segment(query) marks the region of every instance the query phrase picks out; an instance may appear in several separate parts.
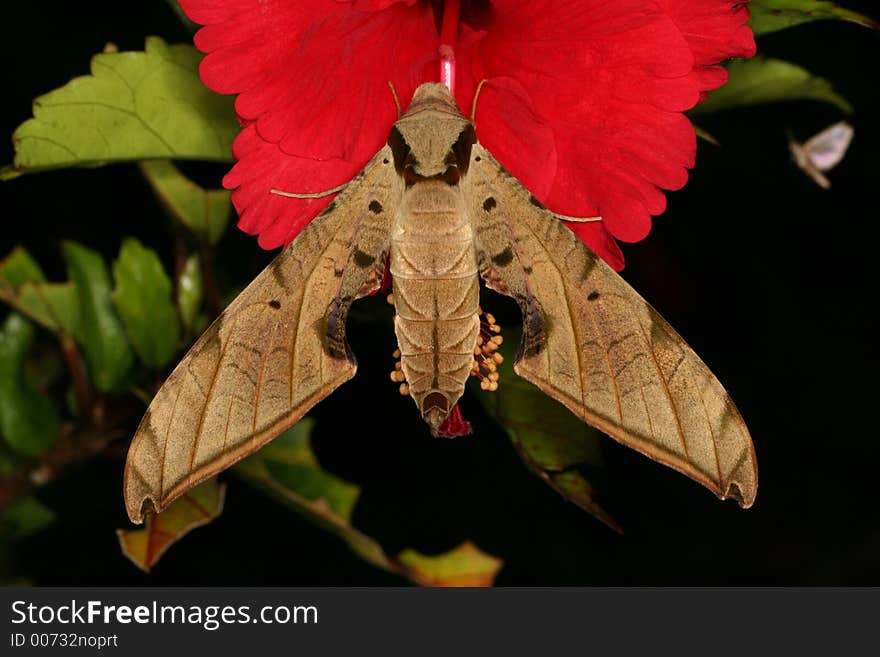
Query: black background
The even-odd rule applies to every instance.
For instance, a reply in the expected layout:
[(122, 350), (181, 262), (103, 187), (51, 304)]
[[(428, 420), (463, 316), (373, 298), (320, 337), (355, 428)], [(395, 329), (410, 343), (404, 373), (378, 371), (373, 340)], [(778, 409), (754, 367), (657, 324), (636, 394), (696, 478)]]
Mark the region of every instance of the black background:
[[(786, 127), (804, 139), (842, 117), (836, 109), (815, 103), (790, 103), (733, 112), (701, 120), (724, 146), (701, 144), (697, 166), (685, 191), (669, 194), (669, 207), (645, 242), (626, 246), (626, 277), (679, 330), (725, 384), (748, 421), (755, 441), (762, 478), (756, 505), (749, 512), (719, 501), (698, 485), (608, 440), (604, 443), (607, 468), (598, 482), (606, 508), (626, 527), (620, 537), (566, 501), (525, 470), (509, 444), (472, 399), (464, 399), (463, 410), (477, 428), (477, 435), (453, 441), (432, 440), (409, 402), (386, 380), (394, 347), (391, 327), (350, 336), (361, 365), (358, 377), (317, 407), (316, 451), (325, 467), (365, 487), (354, 523), (380, 539), (390, 554), (408, 546), (435, 553), (469, 539), (507, 561), (498, 584), (880, 584), (880, 540), (875, 481), (880, 450), (874, 415), (878, 394), (874, 277), (878, 130), (877, 66), (880, 41), (877, 33), (846, 23), (815, 23), (760, 39), (760, 51), (794, 61), (830, 79), (855, 108), (856, 137), (848, 156), (831, 174), (834, 190), (823, 192), (791, 164), (786, 145)], [(148, 576), (121, 557), (113, 528), (127, 526), (121, 495), (121, 460), (103, 457), (73, 470), (38, 494), (59, 516), (58, 523), (15, 548), (22, 572), (38, 584), (120, 585), (127, 584), (392, 584), (400, 581), (357, 560), (339, 541), (231, 477), (223, 517), (177, 544)], [(56, 279), (64, 275), (58, 242), (75, 238), (114, 257), (123, 236), (135, 235), (170, 262), (169, 225), (133, 165), (28, 176), (0, 185), (2, 253), (22, 242)], [(123, 50), (142, 49), (144, 35), (157, 34), (174, 43), (190, 38), (161, 0), (124, 2), (17, 2), (4, 7), (1, 132), (8, 135), (29, 115), (32, 98), (87, 72), (89, 57), (111, 40)], [(220, 250), (221, 282), (241, 282), (271, 257), (233, 227)], [(216, 183), (223, 169), (196, 170), (201, 179)], [(877, 12), (870, 2), (851, 0), (847, 7)], [(0, 162), (12, 160), (12, 146), (4, 139)]]

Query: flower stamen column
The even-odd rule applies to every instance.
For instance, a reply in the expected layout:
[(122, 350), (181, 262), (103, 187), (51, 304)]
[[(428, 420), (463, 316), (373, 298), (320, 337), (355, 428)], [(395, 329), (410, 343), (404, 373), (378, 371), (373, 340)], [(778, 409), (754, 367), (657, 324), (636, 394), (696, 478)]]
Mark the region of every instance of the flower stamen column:
[(461, 6), (460, 0), (447, 0), (444, 4), (444, 11), (441, 29), (439, 50), (440, 56), (440, 82), (446, 86), (454, 96), (455, 92), (455, 49), (457, 38)]

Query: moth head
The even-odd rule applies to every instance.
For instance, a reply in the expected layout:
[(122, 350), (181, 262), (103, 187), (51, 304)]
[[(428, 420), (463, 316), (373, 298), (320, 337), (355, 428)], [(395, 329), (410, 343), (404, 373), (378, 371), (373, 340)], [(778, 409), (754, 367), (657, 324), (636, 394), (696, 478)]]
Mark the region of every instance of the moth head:
[(474, 125), (462, 115), (445, 86), (436, 84), (423, 84), (418, 88), (408, 109), (392, 128), (387, 142), (392, 151), (396, 169), (405, 179), (407, 186), (426, 180), (442, 180), (451, 185), (457, 185), (461, 176), (466, 174), (470, 159), (471, 149), (476, 140)]

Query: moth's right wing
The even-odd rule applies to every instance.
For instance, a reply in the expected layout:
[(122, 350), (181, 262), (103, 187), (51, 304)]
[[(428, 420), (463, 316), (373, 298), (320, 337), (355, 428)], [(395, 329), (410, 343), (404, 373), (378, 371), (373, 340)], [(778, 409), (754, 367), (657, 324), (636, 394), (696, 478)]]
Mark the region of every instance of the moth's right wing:
[(723, 387), (691, 348), (647, 302), (519, 184), (481, 145), (475, 144), (465, 188), (475, 226), (475, 237), (483, 276), (489, 287), (516, 299), (523, 312), (523, 341), (514, 371), (569, 408), (573, 413), (617, 440), (693, 478), (723, 498), (734, 497), (744, 508), (753, 504), (757, 487), (757, 466), (751, 439), (741, 416)]
[(230, 305), (193, 346), (160, 389), (143, 418), (131, 444), (125, 468), (124, 489), (127, 511), (133, 522), (141, 522), (145, 511), (161, 511), (177, 496), (259, 448), (301, 418), (315, 404), (355, 374), (356, 365), (345, 338), (345, 316), (352, 301), (380, 286), (390, 242), (391, 224), (404, 185), (393, 168), (391, 151), (386, 145), (351, 183)]

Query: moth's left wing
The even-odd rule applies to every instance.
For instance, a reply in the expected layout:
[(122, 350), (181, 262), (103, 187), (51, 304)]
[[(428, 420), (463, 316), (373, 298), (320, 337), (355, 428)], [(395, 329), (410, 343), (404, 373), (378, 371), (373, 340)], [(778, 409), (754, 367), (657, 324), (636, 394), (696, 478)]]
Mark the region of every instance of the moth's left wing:
[(180, 494), (259, 448), (301, 418), (315, 404), (355, 374), (356, 365), (345, 338), (345, 319), (351, 301), (380, 287), (389, 245), (392, 221), (404, 184), (395, 171), (387, 145), (325, 210), (313, 220), (231, 304), (191, 348), (160, 389), (139, 426), (129, 450), (123, 481), (128, 516), (139, 523), (145, 511), (161, 511)]
[(523, 341), (514, 370), (570, 409), (573, 413), (617, 440), (697, 480), (722, 498), (733, 497), (745, 508), (753, 504), (757, 487), (757, 466), (751, 439), (743, 420), (724, 388), (688, 345), (647, 302), (519, 184), (481, 145), (474, 145), (469, 173), (462, 181), (474, 222), (481, 273), (489, 287), (516, 299), (523, 312)]

